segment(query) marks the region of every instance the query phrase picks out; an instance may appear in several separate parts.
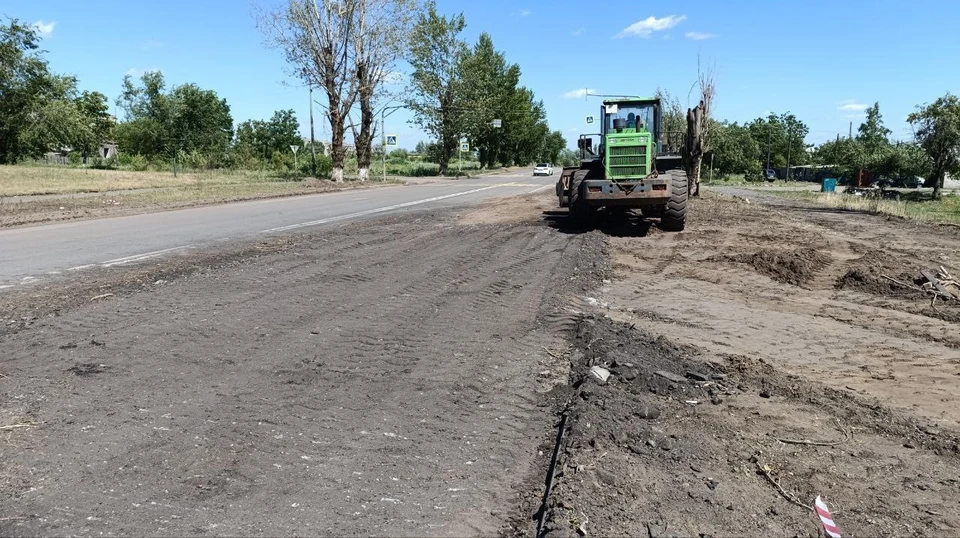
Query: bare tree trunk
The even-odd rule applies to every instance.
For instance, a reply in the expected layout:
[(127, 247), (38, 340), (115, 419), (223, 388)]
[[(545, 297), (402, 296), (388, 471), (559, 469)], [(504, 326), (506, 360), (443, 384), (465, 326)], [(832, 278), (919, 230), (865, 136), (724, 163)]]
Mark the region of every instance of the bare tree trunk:
[(945, 181), (945, 172), (942, 170), (938, 170), (935, 176), (932, 195), (933, 199), (937, 200), (941, 199), (941, 191), (944, 185)]
[(685, 149), (685, 165), (688, 178), (688, 196), (699, 196), (700, 171), (703, 153), (703, 143), (704, 135), (703, 130), (704, 122), (703, 118), (705, 106), (702, 100), (695, 108), (686, 110), (687, 129)]

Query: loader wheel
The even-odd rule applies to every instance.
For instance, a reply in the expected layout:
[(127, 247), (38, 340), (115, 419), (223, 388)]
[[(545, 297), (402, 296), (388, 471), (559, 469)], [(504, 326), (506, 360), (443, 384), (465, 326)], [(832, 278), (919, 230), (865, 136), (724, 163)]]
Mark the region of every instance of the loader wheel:
[(661, 219), (661, 228), (666, 231), (676, 232), (684, 230), (687, 205), (688, 193), (688, 182), (686, 173), (681, 170), (671, 170), (665, 174), (670, 180), (671, 196), (664, 209)]
[(589, 172), (588, 170), (579, 170), (571, 177), (571, 182), (569, 204), (569, 216), (580, 224), (587, 224), (591, 218), (593, 213), (593, 208), (590, 207), (582, 197), (582, 191), (581, 187)]

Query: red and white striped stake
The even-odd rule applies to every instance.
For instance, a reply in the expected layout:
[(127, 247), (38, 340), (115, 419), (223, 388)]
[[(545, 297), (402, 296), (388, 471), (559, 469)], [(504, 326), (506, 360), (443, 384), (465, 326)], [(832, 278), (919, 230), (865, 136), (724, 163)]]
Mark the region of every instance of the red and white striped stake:
[(828, 508), (819, 496), (815, 499), (815, 509), (828, 536), (832, 538), (841, 538), (840, 532), (830, 513)]

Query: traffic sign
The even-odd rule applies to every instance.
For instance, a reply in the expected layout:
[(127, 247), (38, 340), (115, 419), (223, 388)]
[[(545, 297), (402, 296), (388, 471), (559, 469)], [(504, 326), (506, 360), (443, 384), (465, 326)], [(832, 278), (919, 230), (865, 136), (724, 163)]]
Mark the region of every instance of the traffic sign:
[(398, 136), (396, 135), (387, 135), (386, 138), (386, 145), (389, 146), (398, 146)]
[(595, 120), (594, 116), (591, 115), (586, 117), (586, 124), (593, 124)]
[(300, 146), (296, 145), (290, 145), (290, 148), (295, 155), (296, 155), (298, 151), (300, 148)]
[(469, 143), (467, 142), (462, 142), (460, 145), (460, 151), (463, 152), (469, 152)]
[(502, 126), (502, 120), (500, 119), (493, 119), (491, 125), (495, 128), (501, 128)]

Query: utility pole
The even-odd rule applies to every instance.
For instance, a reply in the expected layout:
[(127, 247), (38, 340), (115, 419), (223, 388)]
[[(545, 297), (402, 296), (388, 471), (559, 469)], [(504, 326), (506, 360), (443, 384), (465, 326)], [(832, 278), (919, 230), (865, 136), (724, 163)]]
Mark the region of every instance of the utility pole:
[(313, 102), (312, 95), (312, 84), (309, 89), (310, 103), (310, 134), (312, 158), (312, 177), (317, 178), (316, 161), (316, 156), (314, 134)]
[(850, 121), (849, 124), (849, 131), (848, 138), (851, 139), (852, 139), (852, 121)]
[(788, 128), (787, 133), (787, 143), (788, 149), (786, 165), (786, 169), (784, 181), (788, 181), (790, 177), (790, 161), (792, 145), (792, 139), (790, 130)]

